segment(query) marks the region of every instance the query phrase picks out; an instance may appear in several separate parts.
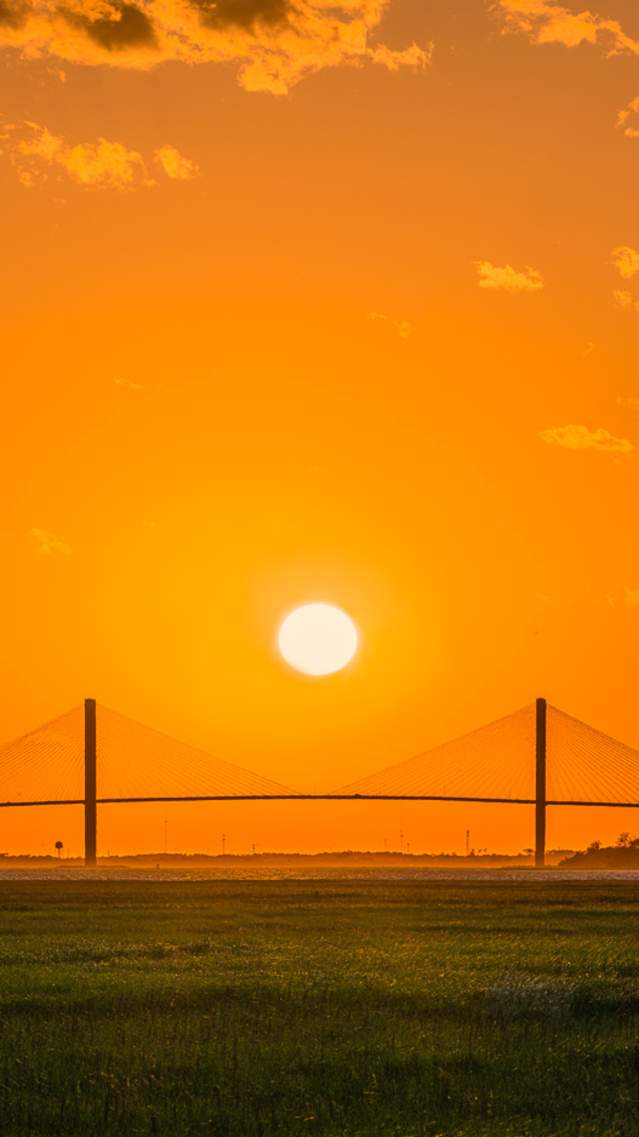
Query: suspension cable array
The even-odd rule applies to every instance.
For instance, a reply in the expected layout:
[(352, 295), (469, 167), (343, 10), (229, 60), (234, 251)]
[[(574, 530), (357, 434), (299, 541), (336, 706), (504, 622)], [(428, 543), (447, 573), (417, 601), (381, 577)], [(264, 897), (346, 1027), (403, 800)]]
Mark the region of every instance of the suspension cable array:
[(81, 804), (85, 814), (85, 863), (96, 863), (97, 806), (115, 803), (274, 800), (387, 800), (472, 802), (535, 806), (536, 820), (536, 864), (544, 864), (546, 807), (551, 806), (639, 807), (639, 751), (541, 700), (448, 742), (439, 745), (328, 793), (303, 793), (190, 746), (90, 700), (0, 748), (0, 808)]

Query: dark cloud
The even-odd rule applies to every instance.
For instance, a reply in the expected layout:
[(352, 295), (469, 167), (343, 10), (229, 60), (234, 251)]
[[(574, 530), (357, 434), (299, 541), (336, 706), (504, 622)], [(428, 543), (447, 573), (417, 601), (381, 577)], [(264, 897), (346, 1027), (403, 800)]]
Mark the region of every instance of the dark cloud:
[(71, 23), (82, 26), (87, 34), (97, 45), (110, 52), (123, 51), (134, 46), (153, 46), (156, 42), (152, 23), (141, 9), (123, 2), (117, 9), (117, 18), (90, 19), (77, 13), (65, 12), (66, 17)]
[(12, 28), (20, 28), (25, 22), (28, 10), (28, 5), (21, 0), (17, 0), (13, 3), (8, 0), (0, 0), (0, 26)]
[(199, 10), (202, 20), (207, 26), (215, 28), (237, 27), (247, 30), (252, 30), (258, 25), (276, 26), (286, 23), (291, 6), (290, 0), (193, 0), (195, 7)]
[(422, 69), (430, 63), (431, 45), (421, 47), (414, 43), (403, 49), (392, 49), (382, 43), (371, 44), (370, 38), (381, 22), (388, 0), (107, 0), (0, 0), (0, 47), (21, 52), (24, 58), (55, 58), (75, 64), (146, 70), (171, 59), (191, 64), (234, 63), (238, 70), (238, 81), (245, 90), (285, 95), (305, 76), (337, 66), (360, 66), (367, 61), (395, 71), (401, 68)]

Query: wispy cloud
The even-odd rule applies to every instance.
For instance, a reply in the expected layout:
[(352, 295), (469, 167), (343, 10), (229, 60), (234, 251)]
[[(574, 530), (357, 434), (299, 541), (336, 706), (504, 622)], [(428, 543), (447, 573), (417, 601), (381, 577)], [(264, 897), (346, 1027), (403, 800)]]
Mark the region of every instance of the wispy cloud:
[[(34, 122), (24, 121), (17, 123), (6, 123), (0, 127), (0, 153), (5, 154), (15, 169), (21, 183), (28, 188), (38, 185), (53, 175), (68, 177), (75, 185), (96, 189), (128, 190), (138, 187), (150, 187), (158, 184), (148, 171), (146, 161), (138, 151), (130, 149), (120, 142), (100, 138), (95, 142), (70, 143), (44, 126)], [(167, 145), (156, 151), (157, 159), (166, 175), (171, 179), (195, 177), (198, 168), (174, 147)]]
[(592, 430), (583, 425), (570, 424), (565, 426), (549, 428), (541, 431), (539, 437), (548, 444), (571, 450), (580, 451), (589, 449), (611, 453), (624, 454), (631, 452), (634, 448), (632, 443), (627, 439), (615, 437), (607, 430), (603, 428)]
[(408, 320), (396, 319), (386, 314), (373, 311), (368, 313), (368, 319), (372, 321), (377, 321), (386, 323), (393, 328), (400, 338), (405, 339), (409, 338), (413, 330), (413, 326)]
[(639, 42), (625, 32), (619, 21), (602, 16), (588, 9), (573, 6), (569, 7), (554, 0), (497, 0), (498, 8), (504, 19), (504, 31), (524, 34), (536, 45), (559, 44), (572, 49), (583, 44), (600, 47), (607, 56), (622, 54), (639, 55)]
[(374, 63), (394, 72), (400, 68), (423, 69), (429, 64), (433, 46), (412, 43), (398, 50), (371, 41), (383, 18), (388, 0), (214, 0), (58, 0), (2, 0), (0, 7), (0, 45), (10, 46), (29, 58), (47, 56), (87, 65), (148, 69), (169, 60), (189, 63), (234, 63), (238, 69), (238, 79), (244, 90), (285, 94), (306, 75), (333, 67)]
[(617, 405), (623, 407), (639, 411), (639, 396), (627, 396), (618, 395), (616, 401)]
[(41, 555), (50, 555), (55, 554), (67, 556), (71, 554), (72, 551), (70, 546), (61, 540), (54, 534), (42, 528), (32, 527), (26, 534)]
[(140, 383), (121, 376), (113, 376), (113, 383), (118, 386), (130, 390), (142, 390), (144, 386)]
[(639, 271), (639, 252), (630, 246), (620, 245), (613, 249), (611, 255), (613, 259), (613, 264), (622, 278), (626, 279), (630, 279), (636, 275)]
[(617, 127), (622, 130), (625, 137), (631, 139), (635, 139), (639, 138), (639, 95), (629, 102), (626, 107), (619, 112), (617, 118)]
[(194, 179), (199, 174), (199, 168), (195, 162), (181, 154), (178, 149), (173, 146), (166, 144), (155, 151), (155, 156), (167, 177), (173, 180), (179, 180), (186, 181)]
[(632, 608), (639, 608), (639, 588), (630, 588), (629, 586), (625, 586), (624, 591), (624, 602), (627, 607)]
[(417, 70), (422, 69), (431, 63), (435, 45), (431, 43), (422, 48), (413, 42), (408, 48), (394, 50), (383, 44), (372, 46), (369, 50), (369, 57), (373, 62), (381, 65), (390, 71), (398, 71), (402, 68), (407, 67)]
[(639, 310), (639, 302), (635, 300), (633, 294), (627, 290), (614, 290), (612, 294), (612, 298), (615, 305), (624, 310), (633, 309)]
[(484, 289), (504, 291), (511, 293), (527, 293), (541, 291), (544, 286), (543, 278), (538, 271), (528, 266), (523, 270), (516, 270), (509, 264), (502, 266), (497, 266), (486, 260), (475, 262), (479, 278), (479, 287)]

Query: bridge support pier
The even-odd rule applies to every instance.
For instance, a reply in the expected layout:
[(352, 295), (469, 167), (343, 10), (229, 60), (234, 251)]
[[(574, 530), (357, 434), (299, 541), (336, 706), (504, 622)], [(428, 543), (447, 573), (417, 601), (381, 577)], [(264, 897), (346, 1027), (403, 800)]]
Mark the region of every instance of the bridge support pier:
[(96, 700), (88, 698), (84, 703), (84, 761), (85, 783), (84, 810), (85, 833), (84, 844), (84, 861), (86, 867), (96, 866), (97, 846), (97, 726), (96, 717)]
[(535, 811), (535, 867), (544, 867), (545, 863), (546, 829), (546, 786), (547, 764), (547, 706), (545, 698), (537, 698), (536, 703), (536, 776)]

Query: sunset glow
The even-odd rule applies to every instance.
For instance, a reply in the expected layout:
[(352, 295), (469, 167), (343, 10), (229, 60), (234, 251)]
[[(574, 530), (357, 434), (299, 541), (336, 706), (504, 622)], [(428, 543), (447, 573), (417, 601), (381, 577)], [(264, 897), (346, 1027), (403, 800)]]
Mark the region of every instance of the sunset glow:
[[(335, 787), (417, 754), (543, 697), (570, 713), (637, 747), (636, 675), (639, 664), (639, 533), (635, 520), (639, 473), (639, 234), (635, 187), (639, 179), (639, 7), (634, 0), (445, 0), (216, 0), (0, 0), (0, 240), (2, 249), (3, 515), (0, 528), (2, 620), (0, 739), (12, 739), (90, 697), (187, 744), (299, 790)], [(161, 846), (167, 813), (171, 845), (215, 849), (224, 831), (232, 848), (376, 848), (407, 833), (415, 849), (462, 848), (468, 827), (478, 845), (518, 850), (531, 842), (528, 807), (375, 804), (229, 807), (214, 804), (101, 809), (100, 847)], [(81, 847), (81, 817), (68, 811), (5, 810), (0, 849)], [(623, 810), (549, 813), (549, 846), (611, 838), (636, 824)], [(314, 637), (289, 640), (291, 607), (327, 598), (356, 621), (319, 650)], [(123, 769), (141, 792), (155, 772), (151, 757), (123, 754)]]

